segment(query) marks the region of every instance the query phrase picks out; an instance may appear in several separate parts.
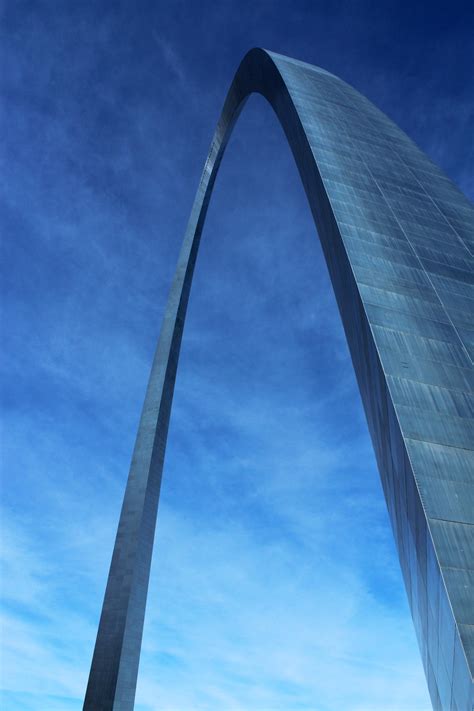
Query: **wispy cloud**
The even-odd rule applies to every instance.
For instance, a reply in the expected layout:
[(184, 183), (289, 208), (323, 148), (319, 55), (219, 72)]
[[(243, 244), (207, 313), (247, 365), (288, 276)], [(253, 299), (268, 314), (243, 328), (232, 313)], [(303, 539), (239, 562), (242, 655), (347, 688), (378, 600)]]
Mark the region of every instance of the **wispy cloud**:
[(166, 67), (171, 72), (173, 80), (178, 80), (182, 89), (187, 83), (186, 75), (182, 60), (175, 46), (167, 39), (159, 34), (157, 30), (152, 30), (152, 35), (155, 42), (159, 49)]

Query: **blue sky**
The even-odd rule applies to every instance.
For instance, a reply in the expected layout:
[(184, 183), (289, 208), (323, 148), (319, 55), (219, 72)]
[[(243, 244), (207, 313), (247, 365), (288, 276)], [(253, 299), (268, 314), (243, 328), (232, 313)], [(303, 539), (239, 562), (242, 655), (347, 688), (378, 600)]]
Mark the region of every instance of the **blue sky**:
[[(167, 294), (198, 179), (225, 93), (242, 55), (255, 45), (322, 66), (354, 85), (396, 121), (472, 199), (474, 193), (471, 138), (473, 127), (473, 17), (468, 3), (270, 2), (137, 2), (14, 2), (4, 9), (2, 51), (3, 78), (2, 263), (3, 348), (2, 523), (2, 708), (13, 711), (70, 711), (81, 708), (118, 516), (141, 405)], [(240, 119), (224, 159), (208, 215), (190, 303), (175, 394), (158, 522), (137, 696), (137, 711), (426, 711), (430, 705), (378, 475), (345, 340), (315, 230), (289, 149), (270, 109), (260, 97), (252, 97)]]

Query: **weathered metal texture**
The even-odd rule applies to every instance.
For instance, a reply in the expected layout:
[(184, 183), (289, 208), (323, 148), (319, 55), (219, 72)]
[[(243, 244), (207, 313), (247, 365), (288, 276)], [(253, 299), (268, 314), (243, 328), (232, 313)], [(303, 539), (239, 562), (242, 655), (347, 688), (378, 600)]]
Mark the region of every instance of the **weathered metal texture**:
[(231, 86), (208, 155), (187, 228), (153, 364), (125, 494), (85, 700), (84, 709), (98, 711), (127, 711), (133, 708), (161, 476), (181, 338), (202, 228), (218, 167), (232, 128), (249, 94), (261, 93), (274, 109), (290, 143), (319, 234), (352, 357), (387, 502), (434, 709), (446, 711), (471, 711), (473, 706), (474, 606), (474, 208), (454, 184), (382, 113), (350, 86), (322, 69), (256, 48), (245, 56)]

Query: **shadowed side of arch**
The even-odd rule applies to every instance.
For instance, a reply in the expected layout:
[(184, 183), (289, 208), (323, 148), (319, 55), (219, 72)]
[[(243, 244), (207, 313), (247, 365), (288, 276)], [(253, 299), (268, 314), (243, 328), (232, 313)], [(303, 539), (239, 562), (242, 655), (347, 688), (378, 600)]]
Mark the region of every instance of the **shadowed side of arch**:
[(474, 613), (468, 596), (474, 575), (474, 371), (474, 319), (468, 305), (474, 296), (472, 206), (451, 182), (389, 119), (347, 84), (324, 70), (256, 48), (245, 56), (230, 87), (208, 155), (190, 217), (168, 301), (144, 403), (118, 528), (84, 705), (88, 711), (133, 709), (160, 486), (173, 393), (185, 317), (202, 229), (218, 168), (232, 129), (249, 94), (261, 93), (273, 107), (291, 147), (320, 237), (351, 354), (378, 463), (434, 708), (470, 711), (473, 702), (472, 659), (474, 644)]

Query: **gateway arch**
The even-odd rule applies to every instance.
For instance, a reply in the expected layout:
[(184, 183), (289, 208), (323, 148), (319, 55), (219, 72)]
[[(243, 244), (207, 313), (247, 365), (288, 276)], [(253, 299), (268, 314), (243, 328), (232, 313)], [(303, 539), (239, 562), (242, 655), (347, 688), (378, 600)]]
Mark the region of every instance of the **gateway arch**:
[(250, 93), (257, 92), (268, 100), (282, 125), (297, 165), (322, 245), (348, 343), (377, 460), (434, 710), (473, 711), (474, 617), (474, 208), (461, 192), (393, 122), (344, 81), (321, 69), (262, 49), (253, 49), (243, 58), (228, 93), (209, 152), (192, 209), (169, 298), (148, 385), (121, 512), (84, 705), (88, 711), (128, 711), (133, 708), (162, 470), (182, 333), (202, 229), (218, 168), (232, 129)]

